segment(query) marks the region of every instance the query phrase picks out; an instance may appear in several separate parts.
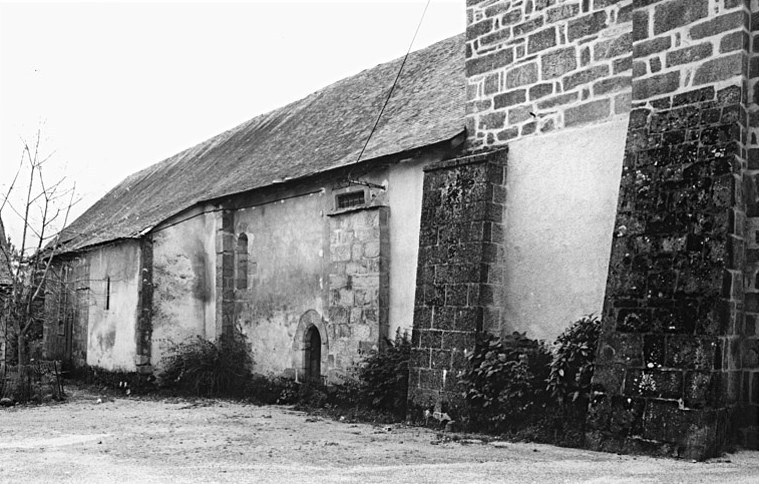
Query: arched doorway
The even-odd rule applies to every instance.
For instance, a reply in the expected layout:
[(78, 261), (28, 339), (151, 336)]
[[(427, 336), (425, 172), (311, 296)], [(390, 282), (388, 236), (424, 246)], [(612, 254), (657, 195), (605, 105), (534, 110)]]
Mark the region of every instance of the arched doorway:
[(305, 368), (306, 378), (309, 380), (320, 381), (321, 377), (321, 350), (322, 346), (321, 337), (318, 328), (312, 324), (308, 329), (305, 335)]

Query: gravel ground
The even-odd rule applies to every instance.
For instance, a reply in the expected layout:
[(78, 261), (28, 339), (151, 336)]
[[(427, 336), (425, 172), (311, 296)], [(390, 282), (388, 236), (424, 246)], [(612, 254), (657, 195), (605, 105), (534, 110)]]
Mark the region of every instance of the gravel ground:
[(98, 404), (98, 395), (76, 388), (67, 403), (43, 407), (22, 407), (0, 410), (0, 482), (106, 483), (111, 482), (289, 482), (412, 482), (416, 483), (465, 482), (610, 482), (759, 483), (759, 452), (741, 452), (703, 463), (616, 455), (524, 443), (484, 442), (476, 439), (452, 441), (431, 430), (399, 426), (380, 426), (335, 422), (277, 406), (263, 407), (217, 400), (151, 399), (105, 397)]

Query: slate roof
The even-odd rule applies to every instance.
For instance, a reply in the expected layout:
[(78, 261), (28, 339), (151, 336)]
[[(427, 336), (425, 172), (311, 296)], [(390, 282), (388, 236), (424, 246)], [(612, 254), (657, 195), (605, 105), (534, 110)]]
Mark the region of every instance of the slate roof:
[[(64, 230), (65, 252), (117, 239), (137, 237), (171, 216), (200, 202), (269, 185), (276, 182), (303, 177), (354, 163), (373, 125), (398, 71), (402, 57), (330, 85), (302, 99), (253, 119), (128, 177), (107, 194)], [(464, 130), (465, 99), (464, 42), (462, 34), (412, 53), (407, 60), (402, 75), (377, 129), (362, 157), (362, 161), (426, 146), (453, 138)]]

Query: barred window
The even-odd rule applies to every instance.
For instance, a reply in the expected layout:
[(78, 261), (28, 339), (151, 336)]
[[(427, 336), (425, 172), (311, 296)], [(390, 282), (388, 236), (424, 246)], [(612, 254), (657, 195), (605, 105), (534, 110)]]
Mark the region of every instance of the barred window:
[(364, 205), (365, 201), (365, 197), (363, 189), (361, 190), (337, 195), (337, 209), (342, 209)]

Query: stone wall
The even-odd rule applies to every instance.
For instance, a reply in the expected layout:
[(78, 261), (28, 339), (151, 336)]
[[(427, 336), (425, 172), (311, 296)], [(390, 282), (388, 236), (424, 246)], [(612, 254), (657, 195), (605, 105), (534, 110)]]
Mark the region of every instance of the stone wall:
[[(320, 189), (320, 185), (310, 183), (266, 195), (253, 194), (230, 201), (225, 212), (219, 212), (221, 230), (217, 242), (217, 283), (217, 323), (221, 320), (224, 332), (237, 325), (247, 337), (253, 353), (257, 372), (302, 379), (310, 368), (309, 327), (315, 326), (321, 338), (320, 375), (331, 381), (339, 380), (368, 352), (377, 350), (388, 335), (390, 259), (389, 209), (379, 188), (366, 188), (366, 204), (340, 209), (336, 209), (335, 190)], [(364, 190), (353, 186), (352, 191)]]
[(330, 234), (330, 249), (328, 331), (330, 345), (328, 359), (328, 368), (339, 372), (351, 367), (362, 355), (379, 349), (378, 344), (388, 336), (389, 288), (389, 209), (383, 205), (367, 208), (348, 210), (330, 214), (329, 226)]
[(255, 371), (262, 374), (287, 375), (301, 378), (305, 365), (308, 326), (314, 324), (320, 332), (322, 344), (320, 367), (322, 376), (327, 373), (327, 351), (330, 343), (324, 323), (327, 318), (329, 250), (328, 220), (326, 213), (330, 200), (326, 193), (312, 187), (308, 192), (289, 192), (286, 197), (258, 202), (240, 200), (240, 204), (234, 210), (234, 263), (231, 270), (225, 270), (234, 286), (231, 291), (234, 299), (232, 322), (248, 337), (255, 363)]
[(45, 288), (45, 318), (43, 328), (43, 353), (45, 358), (61, 361), (69, 368), (85, 366), (86, 361), (89, 307), (90, 299), (89, 265), (86, 256), (57, 260), (50, 268), (49, 281)]
[(140, 264), (138, 294), (138, 309), (136, 333), (136, 348), (135, 365), (138, 373), (147, 375), (152, 373), (154, 367), (158, 362), (152, 359), (153, 307), (153, 301), (154, 287), (153, 283), (154, 263), (153, 241), (152, 237), (141, 238), (140, 255)]
[(632, 0), (526, 0), (502, 1), (468, 0), (466, 37), (467, 113), (468, 149), (474, 151), (501, 146), (517, 138), (604, 121), (614, 116), (627, 114), (630, 106), (632, 23)]
[(637, 2), (633, 11), (633, 96), (604, 311), (603, 333), (600, 342), (589, 421), (591, 446), (602, 450), (655, 452), (698, 459), (718, 454), (732, 436), (731, 424), (744, 414), (741, 394), (746, 392), (742, 348), (747, 340), (744, 322), (745, 201), (744, 172), (746, 168), (748, 33), (749, 8), (742, 1), (674, 0)]
[[(450, 411), (461, 403), (461, 392), (457, 385), (459, 373), (466, 364), (465, 355), (474, 349), (477, 335), (482, 332), (500, 333), (503, 268), (503, 215), (505, 198), (506, 150), (439, 162), (425, 169), (416, 296), (410, 366), (409, 395), (412, 409), (434, 409), (438, 411)], [(417, 419), (422, 415), (413, 410), (410, 416)]]
[(143, 360), (149, 360), (154, 372), (160, 373), (167, 353), (176, 345), (198, 335), (211, 341), (216, 338), (216, 265), (218, 256), (216, 243), (218, 233), (217, 218), (219, 214), (210, 206), (199, 206), (156, 227), (151, 234), (143, 239), (140, 296), (141, 313), (138, 322), (138, 353)]
[(743, 173), (744, 192), (746, 207), (746, 233), (744, 237), (746, 244), (744, 278), (745, 300), (744, 308), (745, 314), (741, 351), (743, 370), (741, 400), (744, 408), (736, 420), (740, 435), (740, 442), (751, 448), (759, 448), (759, 176), (759, 68), (759, 7), (759, 0), (752, 0), (750, 4), (752, 14), (751, 23), (751, 53), (747, 94), (748, 100), (748, 115), (747, 164)]
[(228, 335), (232, 333), (235, 323), (235, 257), (234, 250), (235, 246), (234, 217), (234, 212), (230, 210), (216, 211), (216, 225), (217, 229), (216, 242), (216, 272), (215, 276), (216, 298), (216, 329), (215, 334), (217, 338), (223, 335)]
[[(604, 327), (595, 382), (597, 392), (592, 409), (590, 441), (599, 449), (644, 450), (698, 457), (716, 454), (737, 428), (741, 442), (756, 447), (759, 351), (756, 326), (759, 315), (759, 187), (759, 107), (759, 68), (750, 26), (751, 12), (756, 20), (759, 2), (739, 0), (467, 0), (467, 149), (474, 153), (514, 144), (554, 131), (577, 137), (589, 136), (591, 124), (610, 126), (612, 117), (630, 118), (604, 309)], [(515, 159), (514, 163), (527, 168), (529, 160)], [(558, 153), (555, 162), (571, 162)]]
[(139, 297), (140, 277), (141, 245), (140, 240), (128, 239), (117, 243), (99, 246), (81, 254), (87, 259), (89, 274), (87, 289), (88, 293), (86, 337), (87, 347), (86, 351), (87, 365), (111, 371), (136, 372), (136, 341)]
[[(385, 339), (410, 330), (413, 312), (416, 260), (423, 166), (439, 160), (453, 148), (447, 144), (402, 160), (391, 159), (346, 171), (333, 172), (220, 200), (218, 206), (205, 208), (215, 219), (215, 296), (215, 331), (206, 331), (206, 337), (216, 337), (238, 325), (249, 340), (258, 373), (302, 378), (311, 347), (306, 337), (310, 326), (316, 326), (322, 341), (321, 366), (322, 375), (333, 381), (341, 378), (369, 351), (380, 348)], [(184, 235), (166, 242), (179, 248), (175, 251), (194, 261), (198, 252), (191, 244), (196, 232), (208, 232), (183, 221), (170, 230)], [(180, 273), (174, 258), (162, 257), (156, 242), (156, 281), (162, 277), (159, 262), (170, 265), (173, 283), (193, 286), (193, 274), (189, 269)], [(365, 203), (338, 209), (338, 195), (362, 191)], [(154, 314), (153, 340), (160, 336), (159, 315)], [(165, 335), (181, 334), (176, 324), (167, 325)], [(183, 327), (190, 327), (197, 318), (183, 310), (189, 317), (184, 320)], [(167, 306), (176, 307), (178, 301), (168, 301), (173, 291), (165, 291)], [(197, 302), (183, 298), (179, 305), (186, 308)], [(391, 304), (396, 320), (390, 321)], [(159, 298), (163, 293), (157, 289), (154, 298)], [(347, 182), (346, 175), (360, 183)]]

